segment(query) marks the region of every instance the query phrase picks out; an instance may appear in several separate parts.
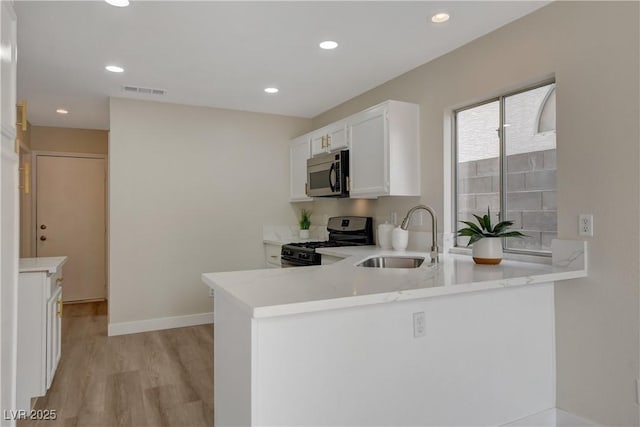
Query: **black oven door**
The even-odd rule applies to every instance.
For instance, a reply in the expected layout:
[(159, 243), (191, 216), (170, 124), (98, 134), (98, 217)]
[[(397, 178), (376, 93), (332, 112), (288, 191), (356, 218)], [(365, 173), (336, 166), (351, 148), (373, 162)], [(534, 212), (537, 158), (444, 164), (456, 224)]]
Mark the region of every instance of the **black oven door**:
[(319, 265), (321, 264), (319, 256), (314, 254), (314, 256), (307, 260), (303, 259), (286, 256), (281, 256), (281, 268), (299, 267), (308, 266)]
[(301, 264), (295, 261), (288, 260), (281, 257), (281, 267), (283, 268), (287, 268), (304, 266), (304, 264)]

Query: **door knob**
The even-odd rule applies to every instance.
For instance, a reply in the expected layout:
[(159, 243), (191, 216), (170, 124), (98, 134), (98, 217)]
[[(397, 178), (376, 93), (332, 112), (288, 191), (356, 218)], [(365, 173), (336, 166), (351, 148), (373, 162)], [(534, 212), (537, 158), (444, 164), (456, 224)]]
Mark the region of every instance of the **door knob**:
[(46, 241), (47, 240), (46, 235), (45, 237), (44, 235), (40, 237), (41, 242), (42, 241)]
[(45, 224), (42, 224), (40, 227), (40, 229), (44, 230), (48, 228), (47, 227)]

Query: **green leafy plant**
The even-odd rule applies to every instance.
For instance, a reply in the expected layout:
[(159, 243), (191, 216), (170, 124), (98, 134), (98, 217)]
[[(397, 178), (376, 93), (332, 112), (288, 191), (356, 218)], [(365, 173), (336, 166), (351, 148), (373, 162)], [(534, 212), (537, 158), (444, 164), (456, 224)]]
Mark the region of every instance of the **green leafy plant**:
[(309, 211), (305, 209), (301, 209), (299, 224), (301, 230), (307, 230), (310, 228), (311, 222), (311, 211)]
[(467, 245), (468, 246), (481, 239), (487, 237), (498, 237), (502, 238), (507, 237), (517, 237), (519, 238), (526, 237), (526, 235), (517, 231), (507, 231), (513, 225), (513, 221), (505, 221), (499, 222), (493, 227), (491, 223), (491, 214), (488, 207), (487, 214), (481, 217), (477, 215), (473, 215), (479, 223), (477, 224), (470, 221), (460, 221), (468, 226), (458, 230), (458, 236), (462, 236), (469, 237), (470, 239)]

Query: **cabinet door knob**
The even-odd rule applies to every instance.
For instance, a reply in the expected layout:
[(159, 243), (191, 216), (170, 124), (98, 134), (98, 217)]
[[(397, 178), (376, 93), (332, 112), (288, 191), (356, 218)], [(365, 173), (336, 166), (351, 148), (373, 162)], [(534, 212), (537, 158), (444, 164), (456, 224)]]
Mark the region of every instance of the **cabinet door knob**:
[(40, 227), (40, 229), (44, 230), (48, 228), (47, 227), (45, 224), (42, 224)]
[(40, 236), (40, 240), (42, 241), (46, 241), (47, 240), (46, 236), (42, 235), (44, 236)]

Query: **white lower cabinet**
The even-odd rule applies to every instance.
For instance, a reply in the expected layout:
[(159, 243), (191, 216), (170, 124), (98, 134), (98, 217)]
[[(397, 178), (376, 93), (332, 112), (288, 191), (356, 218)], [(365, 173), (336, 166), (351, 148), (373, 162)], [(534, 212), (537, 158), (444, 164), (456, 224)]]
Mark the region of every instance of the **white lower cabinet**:
[(264, 243), (265, 260), (265, 264), (267, 268), (281, 268), (281, 244)]
[(55, 292), (47, 302), (47, 329), (46, 368), (46, 389), (49, 389), (53, 380), (61, 355), (61, 333), (63, 308), (62, 291), (62, 287), (58, 286)]
[[(45, 395), (53, 380), (61, 356), (62, 308), (62, 265), (66, 260), (65, 256), (60, 258), (44, 258), (53, 260), (53, 264), (43, 267), (42, 271), (23, 269), (23, 259), (20, 265), (18, 300), (18, 337), (17, 392), (16, 409), (31, 410), (31, 398)], [(43, 260), (43, 258), (31, 258), (26, 260)], [(39, 261), (35, 261), (29, 265), (36, 265)]]
[(344, 259), (344, 257), (340, 257), (331, 255), (322, 254), (321, 257), (321, 264), (323, 265), (327, 265), (335, 263)]

